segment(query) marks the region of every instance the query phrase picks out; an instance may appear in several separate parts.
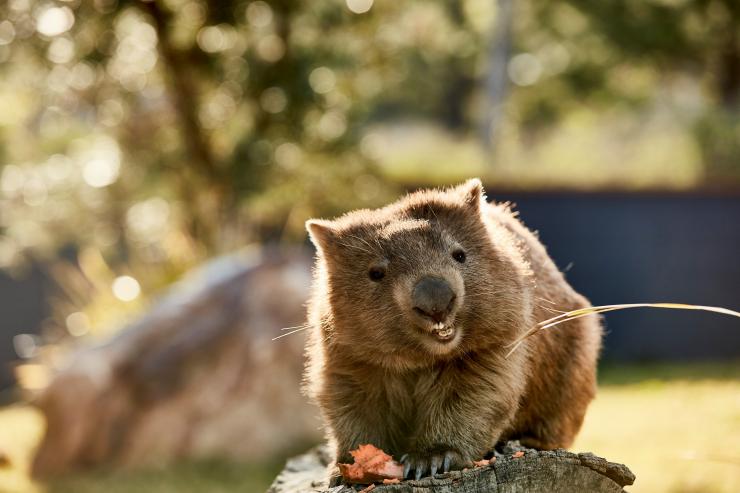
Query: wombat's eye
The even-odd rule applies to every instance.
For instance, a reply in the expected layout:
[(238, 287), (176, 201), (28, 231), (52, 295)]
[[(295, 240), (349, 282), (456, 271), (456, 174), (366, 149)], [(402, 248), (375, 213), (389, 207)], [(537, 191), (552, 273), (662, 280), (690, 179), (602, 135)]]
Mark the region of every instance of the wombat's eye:
[(460, 263), (464, 263), (466, 259), (466, 255), (464, 251), (460, 249), (455, 249), (457, 250), (453, 251), (452, 256), (454, 260)]
[(373, 281), (377, 282), (383, 279), (385, 275), (385, 269), (381, 267), (373, 267), (369, 269), (368, 274), (369, 278)]

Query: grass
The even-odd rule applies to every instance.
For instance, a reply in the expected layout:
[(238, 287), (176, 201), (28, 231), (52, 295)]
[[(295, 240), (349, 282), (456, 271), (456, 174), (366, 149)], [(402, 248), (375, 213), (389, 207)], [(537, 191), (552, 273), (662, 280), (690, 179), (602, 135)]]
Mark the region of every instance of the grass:
[[(737, 491), (740, 484), (740, 362), (673, 365), (656, 364), (606, 367), (601, 371), (599, 395), (590, 408), (583, 429), (572, 450), (595, 452), (612, 460), (628, 464), (638, 478), (635, 485), (627, 489), (631, 492), (697, 493), (702, 492), (720, 493)], [(0, 493), (116, 493), (145, 491), (154, 493), (227, 492), (251, 493), (264, 491), (281, 467), (279, 463), (252, 465), (223, 461), (184, 462), (167, 467), (132, 471), (103, 471), (73, 475), (45, 484), (30, 480), (27, 472), (32, 450), (41, 435), (43, 423), (37, 412), (26, 406), (12, 406), (0, 410), (0, 452), (8, 456), (11, 465), (0, 468)]]
[(512, 121), (502, 127), (495, 153), (484, 151), (474, 135), (459, 136), (427, 123), (411, 121), (373, 128), (368, 135), (369, 147), (377, 160), (381, 173), (389, 180), (412, 185), (447, 185), (477, 175), (497, 189), (629, 189), (687, 189), (703, 183), (704, 171), (700, 150), (686, 122), (678, 118), (665, 118), (661, 111), (638, 114), (621, 111), (602, 112), (584, 108), (570, 114), (546, 132), (522, 134), (518, 125)]
[(590, 408), (583, 429), (572, 449), (582, 451), (592, 451), (613, 461), (626, 463), (637, 476), (635, 485), (627, 489), (632, 492), (711, 493), (737, 492), (740, 487), (740, 362), (732, 364), (657, 365), (605, 368), (600, 378), (600, 392)]
[(247, 464), (224, 460), (187, 461), (165, 467), (123, 471), (103, 470), (87, 473), (78, 473), (44, 483), (31, 480), (28, 473), (33, 450), (41, 436), (43, 428), (43, 419), (36, 410), (28, 406), (11, 406), (0, 409), (0, 454), (5, 454), (10, 464), (0, 467), (0, 493), (191, 493), (232, 493), (253, 493), (265, 491), (283, 465), (283, 461), (260, 464)]

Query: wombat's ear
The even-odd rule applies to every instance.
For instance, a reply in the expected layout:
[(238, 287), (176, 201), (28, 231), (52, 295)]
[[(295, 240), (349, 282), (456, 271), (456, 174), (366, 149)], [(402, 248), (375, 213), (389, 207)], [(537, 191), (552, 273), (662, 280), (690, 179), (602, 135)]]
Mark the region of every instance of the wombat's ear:
[(463, 184), (459, 186), (454, 190), (461, 196), (464, 202), (477, 210), (480, 209), (481, 200), (485, 200), (485, 196), (482, 183), (479, 178), (473, 178), (468, 180)]
[(334, 225), (331, 221), (316, 219), (311, 219), (306, 222), (306, 228), (312, 241), (317, 248), (321, 251), (327, 250), (336, 238), (336, 233)]

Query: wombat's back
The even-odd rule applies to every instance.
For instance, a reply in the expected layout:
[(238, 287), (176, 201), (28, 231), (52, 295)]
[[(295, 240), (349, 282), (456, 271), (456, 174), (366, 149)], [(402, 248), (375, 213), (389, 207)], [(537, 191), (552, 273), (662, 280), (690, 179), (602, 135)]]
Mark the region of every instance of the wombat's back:
[[(589, 316), (569, 322), (530, 337), (521, 350), (527, 351), (530, 368), (526, 390), (521, 399), (521, 404), (509, 436), (522, 439), (527, 445), (543, 449), (564, 448), (570, 446), (581, 426), (586, 409), (596, 392), (596, 367), (602, 339), (602, 329), (599, 316)], [(487, 204), (487, 215), (489, 219), (503, 226), (519, 239), (523, 258), (530, 264), (534, 285), (531, 303), (534, 323), (550, 318), (562, 312), (591, 306), (589, 301), (573, 289), (548, 255), (544, 246), (533, 232), (526, 228), (506, 204)]]

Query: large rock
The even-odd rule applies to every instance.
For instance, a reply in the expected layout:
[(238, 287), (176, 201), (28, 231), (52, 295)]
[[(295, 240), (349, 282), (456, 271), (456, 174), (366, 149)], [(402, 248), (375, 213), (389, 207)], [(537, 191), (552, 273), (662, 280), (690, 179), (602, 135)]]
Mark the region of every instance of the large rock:
[(281, 328), (299, 325), (305, 321), (304, 305), (310, 284), (310, 255), (304, 252), (252, 251), (216, 260), (176, 285), (167, 296), (144, 315), (107, 342), (77, 351), (35, 402), (47, 419), (47, 430), (33, 463), (33, 474), (44, 476), (97, 465), (128, 466), (167, 462), (182, 457), (228, 456), (244, 460), (265, 460), (301, 444), (318, 442), (320, 426), (316, 410), (308, 405), (300, 390), (304, 339), (302, 332), (273, 342)]

